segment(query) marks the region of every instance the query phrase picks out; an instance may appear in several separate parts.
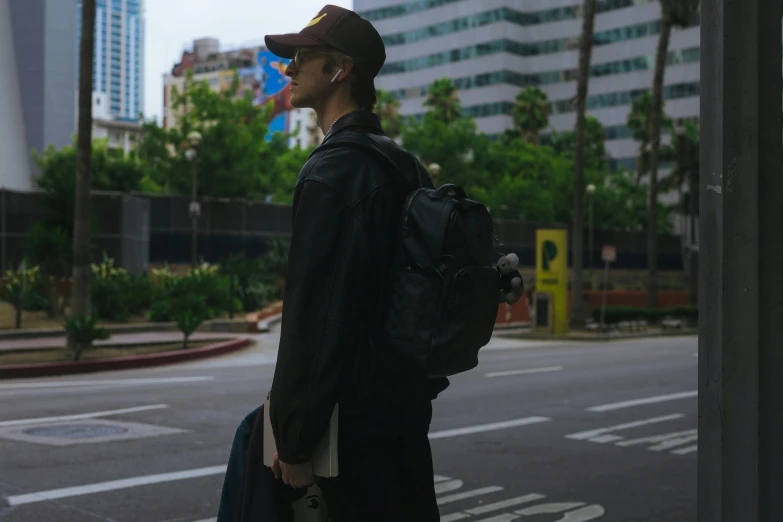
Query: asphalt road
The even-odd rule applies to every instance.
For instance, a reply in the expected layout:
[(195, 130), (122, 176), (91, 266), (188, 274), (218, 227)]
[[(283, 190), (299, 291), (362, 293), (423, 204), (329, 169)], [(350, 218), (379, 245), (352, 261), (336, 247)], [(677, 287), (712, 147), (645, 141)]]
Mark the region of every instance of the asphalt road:
[[(693, 337), (646, 340), (562, 344), (494, 339), (476, 370), (453, 378), (451, 387), (436, 401), (431, 433), (442, 522), (456, 521), (607, 522), (693, 522), (696, 518), (697, 339)], [(236, 426), (243, 416), (257, 406), (271, 383), (276, 345), (275, 334), (266, 334), (249, 350), (215, 359), (154, 369), (31, 380), (0, 381), (0, 507), (1, 522), (211, 522), (216, 514), (225, 466)]]

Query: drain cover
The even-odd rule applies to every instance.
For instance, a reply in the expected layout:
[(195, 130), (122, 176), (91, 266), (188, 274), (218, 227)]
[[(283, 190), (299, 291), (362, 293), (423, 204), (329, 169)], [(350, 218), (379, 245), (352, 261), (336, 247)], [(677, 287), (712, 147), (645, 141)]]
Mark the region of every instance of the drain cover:
[(127, 428), (119, 426), (114, 426), (102, 424), (74, 424), (70, 425), (63, 425), (47, 426), (30, 428), (23, 430), (24, 434), (41, 437), (47, 437), (71, 439), (86, 439), (120, 435), (129, 432)]

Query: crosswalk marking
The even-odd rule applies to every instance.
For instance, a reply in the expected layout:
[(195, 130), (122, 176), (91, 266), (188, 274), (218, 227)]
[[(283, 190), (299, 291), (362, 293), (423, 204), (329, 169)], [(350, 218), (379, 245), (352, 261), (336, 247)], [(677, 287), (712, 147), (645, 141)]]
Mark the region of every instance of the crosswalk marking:
[(530, 494), (516, 497), (470, 509), (465, 510), (466, 513), (477, 515), (485, 514), (494, 511), (508, 508), (538, 500), (545, 498), (545, 495), (535, 494)]
[(685, 447), (675, 450), (674, 449), (671, 453), (679, 455), (685, 455), (690, 453), (695, 452), (698, 450), (698, 445), (693, 445)]
[(697, 391), (690, 391), (686, 392), (683, 392), (637, 399), (607, 404), (587, 408), (588, 411), (599, 412), (605, 412), (642, 405), (652, 404), (687, 398), (697, 397), (698, 393)]
[(689, 430), (658, 435), (629, 440), (625, 440), (621, 442), (617, 442), (616, 446), (622, 446), (622, 447), (648, 443), (652, 444), (659, 443), (680, 437), (695, 435), (698, 431), (694, 429), (693, 430)]
[(534, 416), (525, 418), (467, 427), (429, 433), (428, 437), (432, 440), (437, 439), (454, 437), (458, 436), (499, 430), (539, 423), (551, 421), (550, 418)]
[(561, 502), (559, 503), (550, 503), (538, 505), (516, 511), (514, 512), (520, 515), (529, 516), (541, 514), (548, 514), (559, 513), (579, 507), (584, 506), (585, 502)]
[(613, 426), (566, 435), (566, 438), (577, 440), (584, 440), (588, 439), (611, 432), (620, 431), (651, 424), (669, 421), (679, 419), (684, 417), (684, 415), (680, 413), (647, 419)]
[(456, 490), (463, 486), (463, 482), (460, 480), (451, 480), (447, 482), (442, 482), (435, 485), (435, 491), (436, 495)]
[(498, 486), (489, 486), (454, 494), (443, 497), (439, 497), (436, 504), (441, 505), (461, 500), (478, 496), (503, 490), (503, 488)]
[(605, 514), (605, 511), (601, 505), (591, 505), (567, 513), (564, 517), (554, 522), (586, 522), (590, 520), (593, 520)]

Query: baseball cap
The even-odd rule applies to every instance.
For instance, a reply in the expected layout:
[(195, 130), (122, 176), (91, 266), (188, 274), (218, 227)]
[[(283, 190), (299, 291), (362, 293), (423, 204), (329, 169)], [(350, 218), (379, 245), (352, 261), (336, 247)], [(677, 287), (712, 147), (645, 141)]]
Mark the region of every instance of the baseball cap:
[(312, 47), (331, 47), (353, 58), (364, 66), (367, 72), (374, 77), (379, 73), (386, 59), (385, 46), (380, 35), (371, 23), (353, 11), (334, 5), (325, 5), (301, 32), (278, 35), (266, 35), (265, 40), (267, 48), (274, 54), (283, 58), (293, 58), (297, 49)]

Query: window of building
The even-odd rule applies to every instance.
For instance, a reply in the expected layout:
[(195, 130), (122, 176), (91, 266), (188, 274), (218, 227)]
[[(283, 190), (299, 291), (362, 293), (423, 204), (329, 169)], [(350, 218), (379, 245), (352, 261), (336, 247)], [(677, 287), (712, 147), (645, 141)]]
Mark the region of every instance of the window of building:
[[(402, 61), (387, 63), (378, 75), (396, 74), (434, 67), (440, 65), (462, 61), (503, 52), (520, 56), (533, 56), (563, 52), (578, 49), (579, 37), (575, 36), (567, 38), (528, 43), (523, 43), (508, 39), (497, 40), (459, 49), (452, 50)], [(647, 23), (595, 33), (594, 38), (594, 45), (599, 46), (639, 38), (660, 33), (660, 20)]]

